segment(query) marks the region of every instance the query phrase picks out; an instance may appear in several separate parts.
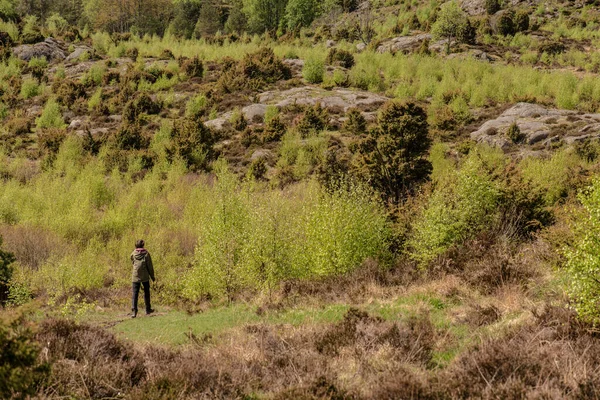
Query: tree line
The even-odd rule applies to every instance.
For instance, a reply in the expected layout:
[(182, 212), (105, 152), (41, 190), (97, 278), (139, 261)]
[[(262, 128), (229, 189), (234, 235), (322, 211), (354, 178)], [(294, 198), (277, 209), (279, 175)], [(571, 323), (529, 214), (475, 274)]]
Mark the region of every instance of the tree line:
[(138, 34), (170, 34), (185, 38), (197, 38), (211, 36), (217, 33), (236, 34), (248, 33), (252, 34), (292, 32), (309, 25), (319, 16), (336, 10), (343, 11), (353, 11), (357, 6), (357, 0), (327, 0), (323, 2), (315, 0), (0, 0), (0, 19), (20, 23), (28, 16), (35, 16), (42, 22), (46, 22), (50, 18), (81, 29), (85, 28), (109, 32), (132, 32)]

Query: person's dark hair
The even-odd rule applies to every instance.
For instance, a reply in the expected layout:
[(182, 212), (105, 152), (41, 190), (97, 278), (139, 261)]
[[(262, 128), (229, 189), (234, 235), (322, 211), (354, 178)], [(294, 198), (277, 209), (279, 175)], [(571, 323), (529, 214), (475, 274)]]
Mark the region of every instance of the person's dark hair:
[(143, 248), (145, 244), (144, 240), (140, 240), (142, 239), (136, 241), (135, 246), (137, 248)]

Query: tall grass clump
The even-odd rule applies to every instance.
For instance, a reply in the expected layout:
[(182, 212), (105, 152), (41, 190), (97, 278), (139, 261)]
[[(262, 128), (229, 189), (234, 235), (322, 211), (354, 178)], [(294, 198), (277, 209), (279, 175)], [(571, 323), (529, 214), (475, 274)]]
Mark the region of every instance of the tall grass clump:
[(40, 95), (42, 91), (42, 88), (35, 79), (25, 79), (22, 84), (20, 94), (24, 99), (28, 99)]
[(577, 153), (570, 148), (565, 148), (556, 152), (547, 158), (538, 158), (530, 157), (523, 160), (520, 165), (525, 179), (536, 189), (544, 193), (544, 198), (546, 205), (551, 206), (567, 196), (574, 186), (579, 168), (585, 163), (581, 159)]
[(38, 129), (53, 128), (62, 128), (66, 127), (59, 105), (54, 98), (50, 98), (46, 103), (41, 115), (36, 120), (36, 126)]
[(302, 71), (303, 78), (310, 83), (317, 84), (323, 82), (325, 71), (324, 62), (320, 59), (315, 58), (311, 58), (306, 60)]

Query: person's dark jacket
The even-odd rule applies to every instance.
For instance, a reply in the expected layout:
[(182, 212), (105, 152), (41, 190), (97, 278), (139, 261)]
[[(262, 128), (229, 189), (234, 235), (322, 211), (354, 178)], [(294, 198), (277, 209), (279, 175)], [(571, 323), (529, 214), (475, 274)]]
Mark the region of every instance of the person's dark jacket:
[(142, 248), (136, 248), (132, 253), (130, 257), (133, 265), (132, 282), (146, 282), (150, 279), (155, 280), (154, 271), (152, 262), (151, 257), (149, 253), (146, 249)]

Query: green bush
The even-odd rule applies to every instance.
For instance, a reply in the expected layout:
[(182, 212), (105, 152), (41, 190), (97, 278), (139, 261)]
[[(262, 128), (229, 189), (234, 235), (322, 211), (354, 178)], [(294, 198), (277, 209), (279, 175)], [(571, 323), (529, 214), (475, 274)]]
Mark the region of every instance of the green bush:
[[(0, 305), (4, 305), (8, 298), (9, 287), (10, 283), (13, 273), (13, 268), (11, 264), (16, 260), (13, 254), (5, 251), (0, 248), (0, 301)], [(0, 247), (2, 246), (2, 237), (0, 237)], [(0, 394), (2, 391), (0, 388)], [(1, 372), (0, 376), (2, 376)]]
[(22, 84), (20, 93), (21, 95), (24, 99), (28, 99), (34, 97), (35, 97), (41, 94), (41, 87), (38, 82), (34, 79), (25, 79)]
[(224, 93), (233, 93), (236, 91), (246, 89), (253, 90), (259, 90), (268, 84), (282, 80), (292, 78), (291, 70), (276, 56), (272, 49), (263, 47), (253, 53), (248, 53), (238, 63), (230, 58), (222, 59), (222, 71), (217, 83), (217, 88)]
[(343, 125), (342, 130), (357, 135), (365, 134), (367, 131), (367, 124), (366, 120), (360, 111), (355, 108), (351, 108), (346, 114), (346, 119)]
[(419, 184), (427, 179), (431, 170), (431, 164), (425, 157), (431, 143), (426, 114), (423, 108), (413, 103), (402, 103), (390, 101), (382, 107), (378, 120), (378, 126), (356, 140), (352, 147), (355, 156), (354, 163), (354, 173), (364, 181), (369, 183), (387, 202), (396, 205)]
[(574, 221), (573, 228), (577, 238), (563, 250), (566, 260), (565, 277), (564, 281), (573, 306), (583, 320), (588, 321), (597, 326), (600, 322), (600, 310), (598, 306), (598, 294), (600, 290), (600, 284), (597, 277), (600, 273), (600, 243), (598, 239), (600, 232), (600, 180), (596, 176), (592, 182), (591, 186), (581, 192), (578, 197), (584, 209), (584, 216)]
[(307, 136), (311, 133), (317, 133), (327, 128), (328, 123), (329, 115), (326, 109), (323, 108), (320, 103), (316, 103), (313, 107), (307, 107), (297, 125), (297, 129), (303, 136)]
[(326, 64), (331, 65), (338, 64), (343, 67), (349, 69), (353, 67), (355, 63), (354, 56), (350, 52), (339, 49), (333, 48), (329, 50), (326, 60)]
[(510, 35), (514, 35), (516, 32), (516, 28), (514, 20), (515, 18), (515, 13), (511, 10), (507, 10), (502, 13), (498, 18), (496, 22), (496, 29), (499, 34), (505, 36)]
[(136, 97), (128, 102), (125, 106), (123, 112), (123, 119), (128, 123), (134, 123), (138, 121), (139, 117), (143, 114), (157, 114), (161, 111), (161, 106), (151, 98), (148, 94), (144, 93), (139, 93)]
[(33, 333), (26, 326), (22, 316), (11, 321), (1, 321), (0, 326), (0, 358), (1, 362), (0, 367), (0, 397), (6, 399), (24, 399), (36, 395), (38, 391), (49, 375), (50, 369), (48, 364), (39, 362), (40, 347), (35, 343)]
[(516, 13), (514, 20), (515, 28), (517, 32), (521, 32), (526, 31), (528, 30), (530, 25), (530, 21), (528, 12), (524, 10), (521, 10)]
[(310, 83), (317, 84), (323, 82), (324, 75), (325, 69), (323, 61), (316, 59), (309, 59), (306, 60), (302, 70), (303, 77), (306, 81)]
[(371, 201), (369, 192), (360, 187), (352, 187), (326, 194), (317, 186), (311, 185), (301, 203), (275, 192), (254, 201), (252, 185), (240, 183), (236, 176), (228, 170), (224, 163), (220, 162), (216, 165), (215, 203), (208, 217), (208, 223), (201, 225), (202, 232), (197, 246), (194, 268), (186, 275), (185, 297), (196, 298), (201, 295), (219, 298), (224, 297), (231, 299), (244, 287), (270, 290), (283, 280), (297, 278), (310, 278), (344, 274), (355, 270), (366, 258), (377, 258), (385, 255), (389, 237), (389, 227), (383, 211), (379, 205)]
[(513, 122), (509, 127), (507, 131), (507, 137), (514, 143), (521, 143), (525, 138), (525, 136), (521, 131), (519, 127), (516, 122)]
[(40, 117), (36, 119), (36, 129), (55, 128), (62, 128), (66, 127), (62, 113), (59, 105), (54, 98), (50, 98), (46, 103), (44, 108)]
[(499, 11), (501, 8), (501, 4), (502, 4), (501, 0), (485, 0), (484, 5), (484, 7), (488, 15), (492, 15)]
[(81, 83), (87, 86), (98, 86), (103, 84), (104, 76), (107, 70), (105, 66), (101, 63), (93, 64), (86, 74), (81, 78)]
[(56, 96), (57, 101), (62, 105), (67, 107), (71, 107), (78, 99), (85, 99), (86, 95), (85, 87), (82, 83), (69, 79), (63, 79), (65, 80), (55, 81), (52, 86), (53, 92)]
[(286, 131), (286, 127), (284, 123), (282, 123), (278, 115), (267, 119), (265, 125), (262, 137), (263, 142), (267, 143), (268, 142), (278, 141), (282, 138)]
[(454, 245), (472, 236), (488, 226), (494, 217), (500, 194), (499, 190), (496, 186), (477, 152), (472, 152), (461, 167), (442, 184), (438, 185), (428, 200), (427, 204), (413, 225), (413, 231), (408, 243), (411, 253), (411, 257), (423, 267)]
[(189, 99), (186, 105), (186, 117), (194, 119), (198, 119), (204, 116), (208, 113), (209, 109), (209, 102), (207, 98), (204, 94), (199, 94)]
[(196, 78), (202, 78), (204, 73), (204, 67), (202, 61), (197, 57), (192, 57), (194, 58), (183, 60), (180, 65), (182, 72), (190, 78), (198, 77)]
[(192, 170), (199, 170), (206, 169), (209, 161), (213, 158), (213, 148), (216, 138), (213, 132), (200, 121), (195, 119), (186, 119), (176, 121), (170, 133), (170, 142), (166, 149), (166, 154), (169, 161), (175, 161), (176, 158), (183, 160), (188, 168)]

